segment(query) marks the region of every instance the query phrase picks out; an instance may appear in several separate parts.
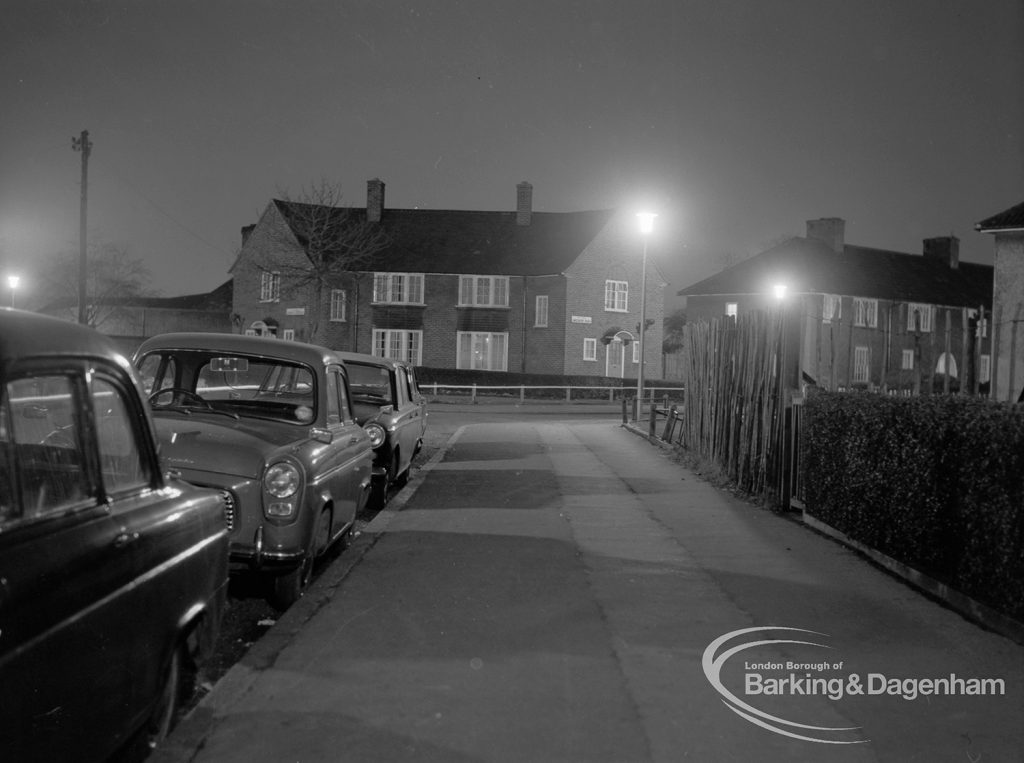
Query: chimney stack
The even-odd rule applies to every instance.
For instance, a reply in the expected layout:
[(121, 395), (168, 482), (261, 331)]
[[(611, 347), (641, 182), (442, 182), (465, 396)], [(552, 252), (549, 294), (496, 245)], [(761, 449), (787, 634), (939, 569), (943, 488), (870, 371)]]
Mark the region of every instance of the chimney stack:
[(806, 238), (821, 241), (828, 245), (835, 253), (843, 253), (844, 246), (845, 220), (833, 217), (807, 221), (807, 231)]
[(952, 269), (958, 269), (959, 259), (959, 239), (953, 235), (946, 237), (936, 237), (923, 240), (923, 253), (924, 257), (937, 260)]
[(524, 181), (517, 184), (517, 214), (516, 219), (517, 225), (524, 226), (529, 226), (531, 222), (532, 212), (532, 192), (533, 186), (529, 183)]
[(370, 222), (380, 222), (381, 220), (384, 207), (385, 185), (378, 177), (367, 181), (367, 220)]

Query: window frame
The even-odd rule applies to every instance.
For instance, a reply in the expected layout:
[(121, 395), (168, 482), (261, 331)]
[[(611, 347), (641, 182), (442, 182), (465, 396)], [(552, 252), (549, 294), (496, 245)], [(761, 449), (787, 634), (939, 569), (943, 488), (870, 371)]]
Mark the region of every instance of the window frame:
[(347, 322), (347, 290), (332, 288), (330, 294), (329, 322)]
[(915, 350), (903, 348), (901, 354), (901, 370), (913, 370), (915, 366)]
[(583, 339), (583, 361), (597, 361), (597, 338), (587, 337)]
[(823, 294), (823, 307), (822, 318), (823, 322), (841, 321), (842, 317), (842, 296), (837, 294)]
[[(508, 371), (509, 332), (456, 331), (456, 368), (460, 369)], [(490, 350), (487, 355), (487, 366), (482, 366), (475, 363), (478, 352), (475, 345), (478, 339), (486, 338), (487, 342), (497, 337), (502, 339), (502, 349), (500, 361), (500, 367), (493, 367), (491, 363), (494, 358), (494, 350)], [(469, 341), (467, 353), (471, 363), (467, 366), (463, 364), (463, 341)]]
[(854, 326), (872, 328), (877, 328), (878, 314), (878, 300), (870, 298), (853, 297)]
[(534, 322), (534, 328), (547, 328), (549, 325), (549, 299), (548, 295), (535, 295)]
[[(373, 328), (371, 354), (377, 357), (403, 361), (415, 366), (422, 366), (423, 338), (423, 330)], [(399, 338), (398, 344), (405, 349), (399, 358), (391, 353), (396, 345), (394, 338)]]
[(376, 271), (373, 275), (373, 283), (372, 304), (395, 304), (424, 305), (425, 277), (423, 273)]
[(863, 383), (865, 384), (870, 382), (870, 346), (858, 345), (853, 348), (853, 366), (851, 377), (852, 383)]
[[(934, 306), (926, 303), (908, 303), (907, 318), (907, 331), (912, 332), (931, 333), (933, 329), (934, 319)], [(914, 319), (915, 312), (921, 315), (921, 324), (919, 330)]]
[(280, 296), (281, 276), (280, 271), (262, 270), (261, 273), (259, 302), (264, 303), (280, 302)]
[(459, 290), (458, 307), (478, 307), (505, 308), (509, 307), (509, 277), (496, 275), (480, 275), (464, 274), (459, 276)]
[(619, 312), (624, 313), (628, 312), (629, 294), (629, 282), (625, 281), (610, 279), (605, 279), (604, 311), (609, 312)]

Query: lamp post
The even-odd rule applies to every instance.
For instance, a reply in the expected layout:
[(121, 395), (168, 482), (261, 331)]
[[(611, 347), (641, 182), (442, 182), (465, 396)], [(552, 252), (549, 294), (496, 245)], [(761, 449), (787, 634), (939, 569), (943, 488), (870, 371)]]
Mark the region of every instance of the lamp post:
[(643, 242), (640, 319), (638, 335), (638, 343), (639, 361), (637, 387), (637, 402), (636, 419), (639, 420), (643, 398), (644, 382), (645, 354), (646, 304), (647, 276), (647, 247), (649, 235), (653, 230), (654, 219), (658, 216), (654, 213), (642, 212), (637, 214)]
[(20, 281), (20, 276), (12, 274), (7, 276), (7, 281), (10, 292), (10, 307), (15, 308), (15, 292), (19, 285)]

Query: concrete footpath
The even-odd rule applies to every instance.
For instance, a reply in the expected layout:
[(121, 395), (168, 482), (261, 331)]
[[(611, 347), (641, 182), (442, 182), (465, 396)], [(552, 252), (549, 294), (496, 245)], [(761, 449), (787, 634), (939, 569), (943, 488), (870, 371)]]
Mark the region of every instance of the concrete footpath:
[[(922, 596), (833, 540), (718, 490), (624, 427), (606, 421), (562, 422), (546, 419), (463, 427), (352, 546), (213, 689), (150, 761), (633, 761), (1024, 761), (1024, 648), (973, 624)], [(932, 691), (938, 679), (950, 690)]]

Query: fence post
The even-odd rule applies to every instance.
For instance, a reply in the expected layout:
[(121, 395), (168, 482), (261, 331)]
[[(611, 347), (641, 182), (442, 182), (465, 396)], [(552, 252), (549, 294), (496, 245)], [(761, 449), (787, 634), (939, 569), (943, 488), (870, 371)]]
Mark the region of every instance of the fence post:
[(614, 400), (614, 390), (613, 386), (608, 388), (609, 398), (609, 402), (613, 402)]
[(566, 386), (565, 390), (566, 398), (566, 402), (570, 402), (571, 400), (571, 386)]
[(622, 424), (628, 424), (627, 405), (627, 399), (624, 395), (621, 402), (622, 414)]
[(523, 403), (525, 402), (525, 385), (521, 385), (520, 388), (520, 402)]
[(657, 410), (654, 400), (652, 399), (649, 410), (648, 437), (655, 437)]
[(667, 410), (665, 426), (661, 438), (664, 441), (669, 442), (674, 424), (677, 409), (675, 405)]
[(475, 382), (472, 386), (471, 395), (471, 403), (476, 404), (477, 389), (477, 385)]
[(438, 383), (435, 381), (433, 385), (433, 394), (436, 398), (437, 394)]

